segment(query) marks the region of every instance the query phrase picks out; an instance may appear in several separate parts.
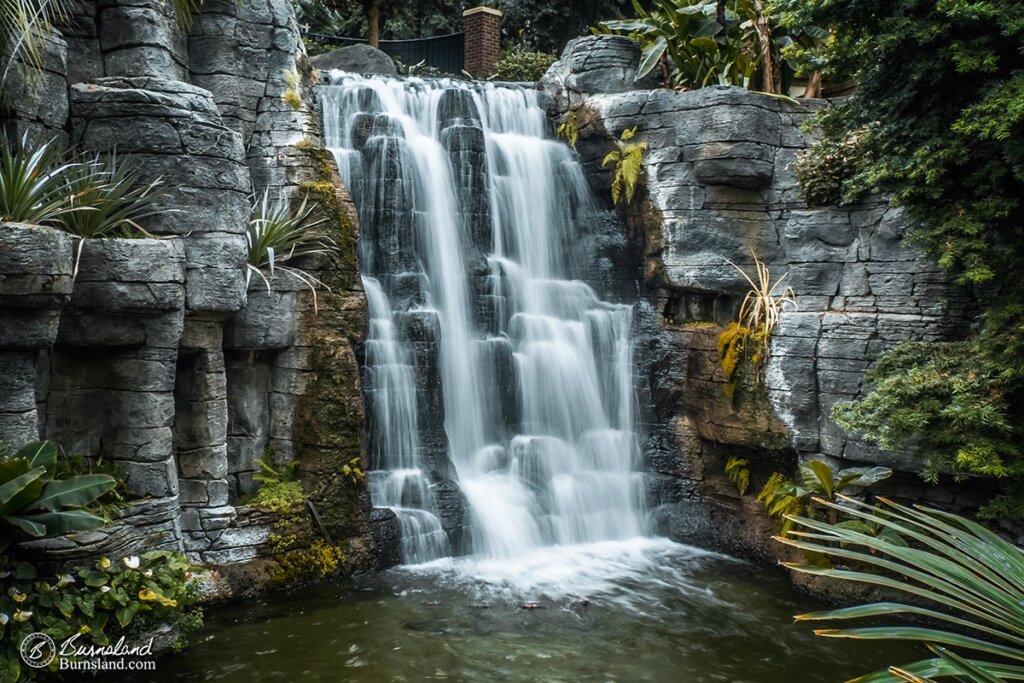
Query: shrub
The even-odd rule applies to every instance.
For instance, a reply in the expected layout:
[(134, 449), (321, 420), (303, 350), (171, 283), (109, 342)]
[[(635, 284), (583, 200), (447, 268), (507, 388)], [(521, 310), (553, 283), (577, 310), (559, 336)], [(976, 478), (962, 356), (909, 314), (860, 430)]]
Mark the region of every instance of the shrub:
[(548, 53), (525, 50), (508, 50), (503, 53), (501, 58), (495, 66), (494, 76), (500, 81), (523, 82), (535, 82), (541, 79), (550, 66), (558, 59), (557, 55)]
[(0, 527), (5, 527), (4, 535), (0, 540), (0, 554), (18, 538), (36, 538), (98, 528), (104, 524), (104, 518), (82, 509), (116, 487), (115, 478), (105, 474), (90, 474), (61, 479), (55, 477), (58, 448), (53, 442), (39, 442), (27, 445), (0, 461)]
[[(198, 597), (197, 585), (191, 580), (190, 565), (182, 554), (157, 550), (115, 561), (102, 557), (93, 564), (57, 577), (39, 577), (33, 565), (0, 556), (0, 573), (5, 576), (5, 591), (0, 596), (0, 681), (32, 680), (39, 670), (22, 666), (18, 646), (29, 633), (42, 632), (59, 644), (69, 637), (77, 637), (79, 643), (106, 646), (124, 636), (129, 646), (134, 645), (129, 639), (145, 636), (148, 629), (163, 622), (180, 629), (179, 647), (188, 631), (201, 625), (201, 611), (190, 609)], [(49, 668), (52, 673), (58, 665), (56, 658)]]
[(749, 488), (750, 479), (749, 460), (735, 457), (731, 457), (727, 462), (725, 468), (725, 473), (732, 483), (735, 485), (740, 496), (744, 496)]
[(627, 204), (631, 203), (643, 169), (643, 158), (648, 146), (647, 142), (629, 142), (635, 135), (636, 127), (622, 131), (620, 140), (616, 141), (616, 148), (607, 154), (602, 161), (602, 167), (614, 164), (611, 192), (613, 203), (618, 205), (620, 197), (624, 197)]
[[(936, 656), (857, 678), (864, 683), (925, 682), (954, 675), (975, 683), (1024, 679), (1024, 555), (1020, 549), (975, 522), (953, 514), (920, 506), (906, 507), (884, 499), (876, 507), (840, 495), (838, 502), (820, 500), (816, 503), (847, 521), (822, 521), (796, 515), (789, 520), (797, 528), (778, 541), (812, 555), (838, 560), (836, 565), (786, 564), (794, 571), (875, 586), (905, 594), (913, 604), (887, 601), (799, 615), (796, 620), (834, 622), (881, 617), (904, 616), (918, 618), (920, 623), (820, 629), (814, 632), (824, 637), (864, 640), (902, 640), (927, 644)], [(882, 528), (886, 534), (871, 531)]]

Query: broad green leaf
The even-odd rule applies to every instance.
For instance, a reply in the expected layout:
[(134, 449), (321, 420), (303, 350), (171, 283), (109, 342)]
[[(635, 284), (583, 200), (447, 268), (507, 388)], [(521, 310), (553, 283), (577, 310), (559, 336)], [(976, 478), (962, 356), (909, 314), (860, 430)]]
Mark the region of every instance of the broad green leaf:
[(61, 511), (40, 513), (21, 516), (21, 519), (45, 526), (47, 535), (60, 535), (73, 532), (91, 530), (102, 526), (105, 522), (103, 518), (81, 510), (63, 510)]
[(46, 528), (43, 524), (14, 515), (5, 515), (3, 520), (21, 530), (28, 535), (35, 537), (42, 537), (46, 535)]
[(832, 498), (834, 491), (834, 473), (831, 467), (825, 462), (818, 460), (811, 460), (801, 464), (801, 469), (806, 473), (810, 473), (811, 477), (810, 483), (805, 473), (804, 479), (806, 484), (816, 483), (818, 490), (824, 493), (828, 498)]
[(116, 482), (111, 476), (103, 474), (92, 474), (90, 475), (79, 475), (67, 480), (54, 480), (47, 484), (33, 507), (54, 511), (67, 507), (80, 507), (89, 503), (116, 487)]
[(13, 509), (10, 504), (20, 492), (32, 482), (41, 478), (44, 473), (44, 469), (40, 467), (32, 470), (0, 485), (0, 515), (4, 515)]
[(19, 449), (14, 455), (15, 458), (26, 458), (32, 468), (43, 467), (47, 470), (43, 477), (44, 481), (48, 481), (53, 478), (56, 467), (56, 462), (58, 451), (58, 447), (54, 442), (48, 441), (44, 441), (28, 444)]
[(636, 73), (635, 80), (639, 80), (651, 72), (655, 67), (665, 52), (668, 43), (664, 36), (660, 36), (644, 49), (641, 58), (641, 60)]

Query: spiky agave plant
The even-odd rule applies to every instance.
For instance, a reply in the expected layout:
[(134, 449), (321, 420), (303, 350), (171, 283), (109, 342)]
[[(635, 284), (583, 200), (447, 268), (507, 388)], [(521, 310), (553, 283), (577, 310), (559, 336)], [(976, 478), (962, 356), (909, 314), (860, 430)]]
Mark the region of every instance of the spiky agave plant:
[(982, 525), (954, 514), (921, 506), (907, 507), (882, 498), (876, 507), (841, 495), (838, 502), (815, 501), (850, 519), (836, 524), (797, 516), (791, 518), (797, 529), (776, 541), (835, 560), (834, 567), (790, 563), (785, 565), (794, 571), (871, 585), (908, 594), (915, 604), (881, 602), (801, 615), (796, 620), (835, 622), (864, 618), (907, 616), (924, 620), (921, 625), (913, 624), (822, 629), (814, 632), (825, 637), (865, 640), (899, 640), (926, 643), (936, 656), (852, 679), (851, 683), (925, 682), (952, 676), (975, 683), (995, 683), (1006, 680), (1024, 680), (1024, 552)]
[(301, 268), (285, 265), (289, 261), (302, 257), (317, 255), (335, 255), (338, 250), (337, 244), (328, 237), (316, 234), (313, 230), (326, 220), (310, 218), (316, 206), (308, 204), (308, 195), (304, 196), (298, 207), (293, 210), (291, 203), (283, 195), (271, 200), (268, 190), (255, 198), (247, 234), (249, 276), (253, 273), (260, 276), (270, 291), (270, 281), (262, 271), (267, 268), (272, 278), (276, 270), (280, 270), (302, 282), (313, 294), (314, 310), (317, 306), (316, 287), (321, 286), (330, 291), (327, 285)]
[[(61, 152), (54, 140), (35, 147), (29, 145), (26, 137), (16, 144), (11, 144), (5, 135), (0, 134), (0, 221), (26, 223), (40, 225), (56, 225), (66, 214), (79, 210), (72, 206), (71, 200), (64, 188), (64, 175), (78, 168), (76, 163), (63, 161)], [(88, 170), (82, 170), (83, 176), (88, 175)]]
[(750, 289), (745, 296), (741, 304), (738, 317), (738, 324), (752, 332), (761, 332), (757, 337), (757, 352), (760, 358), (767, 359), (771, 338), (781, 318), (781, 314), (787, 305), (797, 308), (796, 296), (793, 288), (782, 284), (788, 275), (788, 271), (773, 282), (767, 265), (760, 261), (756, 254), (752, 250), (751, 254), (756, 270), (756, 279), (731, 261), (726, 261), (737, 270), (750, 285)]
[(60, 215), (60, 225), (65, 231), (83, 238), (118, 237), (129, 237), (136, 233), (150, 235), (137, 221), (146, 217), (170, 211), (156, 207), (162, 196), (156, 189), (161, 183), (159, 179), (149, 183), (141, 182), (129, 162), (115, 154), (84, 153), (65, 171), (62, 191), (68, 195), (71, 207), (77, 209)]
[(629, 142), (634, 136), (636, 132), (636, 127), (622, 131), (620, 138), (616, 143), (616, 148), (607, 154), (602, 161), (602, 168), (614, 162), (613, 178), (611, 188), (613, 203), (618, 204), (620, 197), (624, 196), (627, 204), (632, 202), (642, 169), (643, 157), (648, 147), (648, 142)]

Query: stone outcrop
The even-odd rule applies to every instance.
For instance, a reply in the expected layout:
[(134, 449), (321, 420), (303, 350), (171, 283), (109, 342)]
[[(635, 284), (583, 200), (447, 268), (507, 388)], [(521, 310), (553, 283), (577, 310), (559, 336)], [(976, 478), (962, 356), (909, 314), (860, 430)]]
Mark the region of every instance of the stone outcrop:
[[(740, 497), (721, 472), (727, 458), (735, 454), (752, 460), (755, 485), (774, 470), (789, 471), (800, 458), (823, 458), (839, 466), (868, 463), (890, 466), (899, 473), (878, 490), (970, 508), (984, 499), (985, 491), (926, 486), (913, 474), (920, 467), (911, 454), (882, 451), (843, 432), (829, 416), (835, 403), (864, 394), (863, 375), (880, 352), (902, 341), (948, 339), (966, 335), (977, 320), (976, 295), (953, 284), (939, 266), (902, 241), (909, 227), (902, 213), (878, 197), (847, 207), (810, 207), (800, 198), (792, 164), (809, 142), (800, 125), (825, 102), (811, 101), (796, 105), (736, 88), (712, 87), (690, 92), (644, 89), (634, 79), (638, 51), (625, 45), (628, 39), (594, 36), (573, 41), (541, 82), (549, 97), (549, 114), (559, 120), (573, 110), (579, 123), (579, 154), (597, 195), (608, 197), (609, 172), (600, 162), (624, 129), (636, 127), (636, 140), (648, 142), (641, 189), (635, 202), (623, 211), (633, 249), (641, 254), (637, 276), (644, 296), (638, 306), (647, 431), (645, 448), (651, 496), (664, 530), (680, 538), (701, 539), (743, 550), (764, 551), (769, 534), (728, 531), (751, 528), (759, 507)], [(772, 342), (763, 385), (741, 386), (734, 400), (727, 398), (715, 343), (722, 327), (734, 319), (749, 286), (730, 261), (753, 274), (753, 254), (795, 289), (799, 310), (787, 309)]]
[[(293, 460), (324, 525), (315, 528), (304, 508), (297, 518), (303, 528), (290, 549), (321, 539), (342, 547), (350, 569), (374, 564), (365, 483), (342, 476), (341, 465), (363, 458), (363, 412), (356, 352), (365, 331), (365, 305), (354, 256), (359, 223), (329, 154), (323, 149), (313, 88), (315, 76), (302, 47), (293, 11), (287, 0), (208, 0), (187, 23), (178, 20), (169, 3), (144, 0), (81, 0), (43, 46), (43, 73), (26, 78), (24, 65), (16, 65), (11, 102), (0, 112), (5, 128), (34, 142), (57, 137), (57, 144), (103, 152), (114, 150), (147, 182), (157, 182), (159, 212), (139, 220), (151, 239), (78, 239), (48, 227), (0, 224), (0, 439), (14, 446), (44, 438), (59, 442), (69, 454), (102, 458), (122, 472), (131, 500), (116, 523), (91, 533), (32, 542), (23, 548), (64, 566), (103, 553), (115, 555), (156, 547), (184, 550), (195, 561), (222, 567), (255, 560), (275, 551), (275, 518), (241, 504), (254, 489), (255, 460), (272, 448), (280, 462)], [(246, 256), (251, 197), (266, 191), (272, 199), (307, 197), (325, 235), (341, 247), (338, 258), (311, 258), (297, 264), (331, 289), (316, 293), (281, 269), (265, 279), (248, 271)]]
[(353, 73), (368, 74), (397, 75), (397, 68), (393, 59), (383, 51), (366, 44), (354, 44), (315, 56), (311, 61), (317, 69), (328, 71), (334, 69)]

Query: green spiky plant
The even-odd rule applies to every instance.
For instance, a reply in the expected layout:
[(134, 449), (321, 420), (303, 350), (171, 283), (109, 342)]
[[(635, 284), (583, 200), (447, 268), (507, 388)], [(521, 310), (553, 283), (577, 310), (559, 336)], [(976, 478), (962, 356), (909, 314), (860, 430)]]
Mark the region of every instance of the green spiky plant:
[(330, 238), (316, 233), (315, 228), (324, 223), (325, 219), (313, 219), (312, 214), (317, 206), (309, 204), (307, 194), (296, 208), (283, 196), (271, 201), (268, 190), (254, 200), (247, 235), (249, 274), (255, 273), (263, 280), (269, 291), (271, 287), (270, 280), (262, 271), (267, 270), (272, 278), (277, 269), (295, 278), (311, 290), (315, 309), (317, 304), (316, 287), (320, 286), (330, 291), (329, 287), (303, 269), (284, 264), (295, 259), (318, 255), (335, 256), (339, 250), (337, 244)]
[(30, 539), (98, 528), (106, 522), (102, 517), (81, 509), (116, 487), (116, 479), (106, 474), (79, 475), (65, 479), (56, 479), (58, 448), (53, 442), (39, 442), (26, 445), (0, 461), (0, 527), (4, 528), (0, 540), (0, 554), (19, 538)]
[(146, 217), (167, 212), (169, 209), (160, 209), (156, 205), (164, 196), (156, 190), (161, 183), (159, 179), (149, 183), (140, 182), (128, 161), (113, 154), (83, 153), (63, 173), (64, 182), (61, 191), (69, 196), (72, 210), (61, 215), (59, 227), (72, 234), (85, 238), (150, 236), (138, 221)]
[[(40, 225), (58, 226), (62, 218), (70, 212), (79, 210), (72, 206), (72, 199), (66, 190), (65, 175), (73, 170), (78, 170), (75, 163), (63, 161), (61, 152), (54, 140), (37, 146), (28, 145), (27, 138), (13, 144), (0, 132), (0, 222), (16, 222)], [(83, 181), (90, 170), (86, 169), (82, 171)]]
[[(799, 615), (796, 620), (834, 623), (857, 619), (900, 616), (919, 618), (920, 623), (816, 629), (815, 634), (832, 638), (911, 641), (928, 645), (935, 656), (856, 678), (850, 683), (925, 682), (952, 677), (976, 683), (997, 683), (1008, 680), (1024, 680), (1024, 552), (987, 528), (961, 516), (918, 505), (911, 508), (882, 498), (876, 507), (841, 495), (835, 502), (817, 498), (816, 503), (830, 509), (836, 516), (848, 518), (845, 522), (822, 521), (800, 516), (790, 517), (795, 529), (777, 541), (811, 554), (823, 556), (835, 562), (825, 566), (791, 563), (785, 565), (793, 571), (863, 584), (906, 594), (914, 604), (887, 601)], [(867, 531), (868, 526), (887, 530), (887, 536)]]
[(622, 131), (619, 141), (616, 141), (616, 148), (607, 154), (602, 161), (602, 168), (614, 163), (611, 193), (614, 204), (619, 204), (620, 197), (624, 197), (627, 204), (632, 202), (643, 168), (643, 159), (648, 146), (648, 142), (630, 142), (636, 133), (636, 127)]

